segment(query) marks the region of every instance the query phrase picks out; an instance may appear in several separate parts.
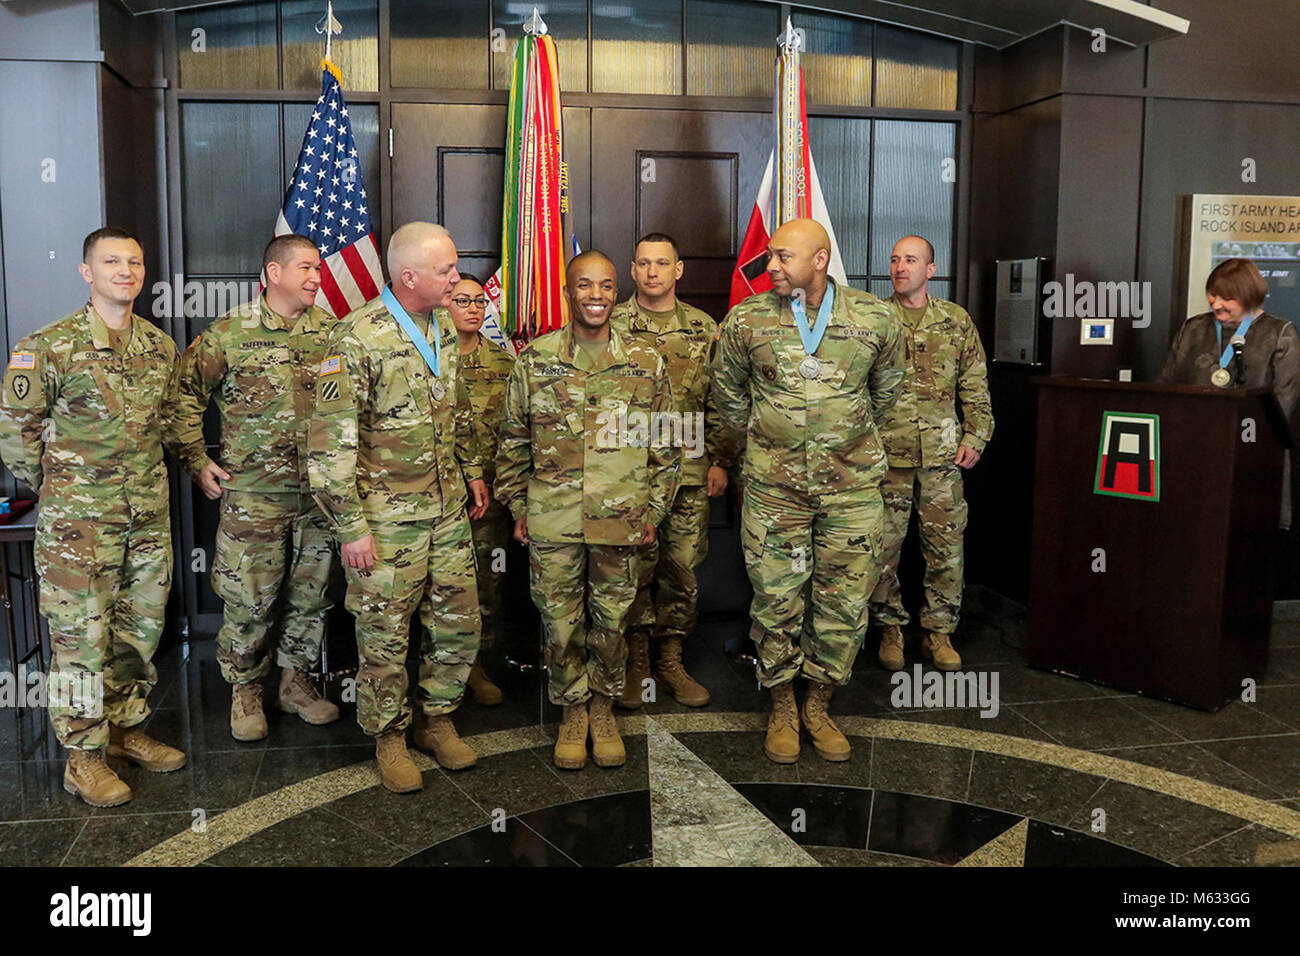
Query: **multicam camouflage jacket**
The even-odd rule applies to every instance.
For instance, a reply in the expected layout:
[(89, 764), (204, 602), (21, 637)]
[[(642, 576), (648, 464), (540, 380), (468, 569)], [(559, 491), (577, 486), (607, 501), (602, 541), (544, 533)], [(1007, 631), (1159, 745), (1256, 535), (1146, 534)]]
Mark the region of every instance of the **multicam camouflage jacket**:
[(873, 295), (828, 281), (835, 294), (830, 321), (815, 355), (819, 367), (813, 377), (805, 377), (799, 369), (807, 356), (788, 300), (769, 291), (738, 302), (725, 319), (713, 376), (713, 397), (724, 427), (731, 433), (747, 433), (744, 480), (813, 495), (842, 492), (877, 485), (886, 470), (886, 458), (877, 433), (877, 421), (894, 404), (905, 374), (898, 330), (884, 303)]
[(340, 543), (354, 542), (370, 532), (370, 522), (398, 522), (428, 519), (455, 512), (466, 503), (466, 483), (483, 477), (483, 432), (475, 425), (461, 366), (457, 335), (451, 323), (412, 317), (431, 343), (440, 334), (439, 376), (434, 376), (382, 301), (376, 297), (335, 325), (316, 379), (316, 406), (309, 433), (309, 472), (312, 494), (332, 521)]
[(0, 400), (0, 455), (12, 471), (40, 495), (42, 521), (74, 519), (145, 523), (169, 518), (169, 496), (162, 441), (164, 401), (178, 356), (173, 340), (147, 320), (131, 315), (132, 336), (123, 353), (113, 350), (107, 327), (89, 302), (80, 310), (20, 340), (11, 354)]
[(611, 327), (655, 348), (663, 359), (670, 380), (675, 409), (683, 415), (690, 415), (703, 422), (703, 434), (697, 437), (703, 444), (703, 454), (683, 453), (680, 485), (689, 486), (706, 485), (709, 466), (729, 467), (735, 456), (735, 451), (723, 445), (723, 435), (714, 413), (705, 414), (710, 402), (712, 367), (719, 330), (717, 323), (706, 313), (678, 300), (671, 316), (658, 316), (641, 307), (634, 292), (628, 300), (616, 306), (610, 317)]
[[(965, 445), (981, 454), (994, 429), (985, 355), (977, 330), (966, 311), (954, 303), (930, 297), (924, 314), (915, 326), (895, 296), (886, 301), (892, 315), (899, 326), (903, 353), (910, 368), (897, 401), (880, 423), (880, 431), (891, 467), (934, 467), (952, 463), (959, 445)], [(961, 418), (954, 402), (961, 402)]]
[(211, 460), (204, 450), (203, 415), (214, 390), (222, 421), (219, 465), (232, 476), (222, 486), (232, 490), (265, 493), (308, 492), (307, 434), (315, 402), (316, 377), (335, 318), (313, 305), (293, 325), (270, 309), (264, 293), (258, 300), (244, 304), (213, 322), (182, 354), (167, 423), (168, 444), (187, 471), (195, 478)]
[(479, 345), (473, 352), (461, 355), (461, 369), (468, 391), (474, 418), (480, 429), (485, 443), (483, 451), (485, 480), (491, 485), (495, 479), (495, 460), (499, 427), (504, 413), (506, 394), (511, 373), (516, 360), (511, 352), (481, 334)]
[(519, 356), (510, 379), (497, 459), (496, 497), (517, 518), (527, 516), (529, 538), (544, 542), (633, 546), (642, 542), (645, 524), (659, 525), (668, 511), (679, 481), (680, 451), (671, 441), (672, 402), (671, 388), (662, 357), (651, 347), (630, 340), (611, 327), (608, 345), (595, 362), (575, 342), (572, 324), (534, 340)]

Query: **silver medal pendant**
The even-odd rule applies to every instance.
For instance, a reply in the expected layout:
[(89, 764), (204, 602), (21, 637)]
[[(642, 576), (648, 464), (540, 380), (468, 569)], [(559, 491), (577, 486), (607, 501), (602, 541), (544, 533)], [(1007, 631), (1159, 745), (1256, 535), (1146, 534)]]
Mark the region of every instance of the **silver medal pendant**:
[(812, 356), (807, 356), (801, 363), (799, 367), (800, 374), (805, 378), (810, 380), (818, 378), (822, 367), (821, 362), (816, 358)]
[(1225, 368), (1220, 367), (1212, 372), (1211, 379), (1212, 384), (1218, 387), (1226, 387), (1232, 382), (1232, 374)]

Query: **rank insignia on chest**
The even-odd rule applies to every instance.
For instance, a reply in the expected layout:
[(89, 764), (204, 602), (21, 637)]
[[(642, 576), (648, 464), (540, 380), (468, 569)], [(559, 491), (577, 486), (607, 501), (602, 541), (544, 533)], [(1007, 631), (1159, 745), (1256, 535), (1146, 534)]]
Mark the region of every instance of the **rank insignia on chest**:
[(336, 355), (325, 359), (321, 363), (319, 374), (323, 376), (339, 372), (341, 368), (341, 356)]
[(11, 361), (9, 367), (13, 369), (19, 369), (34, 370), (35, 366), (35, 357), (34, 353), (24, 352), (14, 352), (11, 356)]
[(762, 375), (770, 381), (774, 381), (778, 375), (775, 367), (770, 365), (764, 365), (762, 368)]

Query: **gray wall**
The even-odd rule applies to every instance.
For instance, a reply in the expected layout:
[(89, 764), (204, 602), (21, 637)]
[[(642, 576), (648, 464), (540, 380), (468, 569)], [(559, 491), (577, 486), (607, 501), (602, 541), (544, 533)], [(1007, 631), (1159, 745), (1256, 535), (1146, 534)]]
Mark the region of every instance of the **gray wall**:
[[(25, 335), (81, 307), (88, 288), (77, 272), (84, 235), (108, 223), (134, 231), (142, 239), (148, 267), (145, 290), (135, 310), (148, 316), (150, 284), (169, 273), (163, 181), (163, 109), (158, 18), (132, 19), (115, 0), (17, 0), (0, 5), (0, 332), (4, 354)], [(29, 547), (6, 545), (10, 567), (28, 578), (33, 577)], [(35, 615), (24, 589), (10, 582), (20, 628)], [(2, 469), (2, 494), (13, 496), (18, 489), (10, 471)], [(47, 159), (54, 162), (52, 182), (43, 177)]]

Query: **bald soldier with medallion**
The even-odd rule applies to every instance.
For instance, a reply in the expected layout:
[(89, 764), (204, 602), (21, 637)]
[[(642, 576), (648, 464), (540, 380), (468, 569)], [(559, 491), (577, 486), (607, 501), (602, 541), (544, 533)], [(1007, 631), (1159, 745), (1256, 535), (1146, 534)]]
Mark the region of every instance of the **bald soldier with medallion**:
[[(774, 289), (737, 303), (725, 319), (711, 386), (720, 420), (738, 445), (741, 433), (747, 436), (743, 473), (742, 545), (754, 592), (751, 636), (758, 648), (758, 682), (772, 693), (773, 708), (764, 744), (765, 755), (779, 764), (798, 760), (801, 723), (823, 759), (841, 761), (850, 758), (850, 744), (827, 714), (834, 688), (847, 683), (867, 626), (867, 602), (880, 573), (885, 518), (880, 486), (887, 459), (875, 424), (896, 399), (904, 377), (898, 329), (881, 300), (829, 278), (830, 240), (824, 228), (812, 219), (794, 219), (779, 228), (769, 242), (767, 271)], [(802, 711), (797, 706), (792, 681), (802, 673), (809, 687)]]

